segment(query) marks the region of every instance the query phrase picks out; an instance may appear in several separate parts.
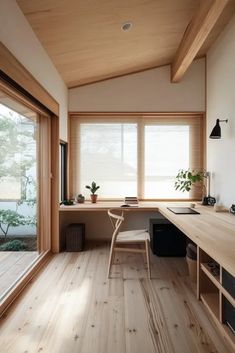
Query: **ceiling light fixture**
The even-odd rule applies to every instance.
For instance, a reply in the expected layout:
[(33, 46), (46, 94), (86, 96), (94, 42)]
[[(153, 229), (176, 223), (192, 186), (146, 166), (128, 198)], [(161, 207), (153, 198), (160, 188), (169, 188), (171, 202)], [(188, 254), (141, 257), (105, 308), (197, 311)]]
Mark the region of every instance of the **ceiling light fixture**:
[(121, 28), (124, 32), (129, 31), (132, 27), (133, 26), (132, 22), (128, 21), (126, 22), (124, 22), (121, 27)]

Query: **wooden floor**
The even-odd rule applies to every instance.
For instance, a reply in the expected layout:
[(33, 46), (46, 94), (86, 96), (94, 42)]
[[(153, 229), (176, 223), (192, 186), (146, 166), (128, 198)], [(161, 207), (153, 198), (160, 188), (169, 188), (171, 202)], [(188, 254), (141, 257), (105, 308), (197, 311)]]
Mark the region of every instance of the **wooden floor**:
[[(196, 300), (194, 290), (191, 286), (188, 278), (184, 259), (164, 258), (151, 257), (153, 280), (148, 280), (141, 255), (124, 255), (116, 260), (117, 264), (113, 268), (113, 279), (106, 280), (108, 260), (108, 247), (103, 245), (91, 248), (82, 253), (64, 253), (54, 256), (47, 266), (27, 288), (24, 293), (7, 314), (1, 319), (0, 334), (0, 352), (9, 353), (122, 353), (228, 353), (228, 351), (216, 330), (209, 320), (202, 304)], [(120, 261), (125, 262), (120, 266)]]
[(0, 298), (5, 292), (7, 290), (11, 287), (28, 266), (35, 260), (38, 255), (37, 251), (29, 251), (9, 252), (5, 251), (0, 253)]

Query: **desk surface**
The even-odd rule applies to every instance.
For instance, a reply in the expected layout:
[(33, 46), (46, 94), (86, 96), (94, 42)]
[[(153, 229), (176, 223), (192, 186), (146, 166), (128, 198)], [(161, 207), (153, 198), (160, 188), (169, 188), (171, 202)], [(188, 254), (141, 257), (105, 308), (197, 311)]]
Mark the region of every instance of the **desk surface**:
[[(120, 206), (123, 205), (123, 201), (114, 201), (112, 202), (106, 201), (94, 203), (89, 202), (89, 201), (82, 204), (77, 204), (69, 206), (61, 205), (59, 209), (61, 211), (104, 211), (113, 208), (115, 208), (123, 210), (153, 210), (158, 210), (158, 208), (160, 204), (159, 202), (139, 202), (138, 206), (134, 206), (126, 207), (121, 208)], [(186, 204), (189, 205), (189, 203)]]
[(162, 205), (159, 208), (159, 212), (168, 219), (187, 235), (188, 237), (207, 253), (230, 273), (235, 277), (235, 217), (227, 212), (215, 213), (212, 207), (204, 206), (197, 206), (196, 209), (201, 215), (177, 215), (168, 210), (166, 206)]
[[(197, 205), (196, 210), (201, 213), (197, 215), (186, 214), (188, 215), (176, 215), (167, 209), (168, 206), (189, 206), (189, 202), (167, 202), (140, 202), (138, 207), (133, 207), (121, 208), (121, 210), (128, 211), (157, 211), (167, 218), (181, 230), (194, 242), (225, 268), (228, 272), (235, 276), (235, 216), (225, 212), (218, 213), (214, 212), (212, 207)], [(119, 208), (124, 202), (99, 202), (96, 204), (87, 203), (83, 204), (78, 204), (71, 206), (61, 206), (59, 211), (105, 211), (111, 208)]]

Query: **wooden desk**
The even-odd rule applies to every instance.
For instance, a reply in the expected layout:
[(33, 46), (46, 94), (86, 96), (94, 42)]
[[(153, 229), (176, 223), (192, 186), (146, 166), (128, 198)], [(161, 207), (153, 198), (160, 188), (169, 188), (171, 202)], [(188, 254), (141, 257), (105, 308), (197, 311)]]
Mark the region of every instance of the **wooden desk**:
[(111, 208), (116, 208), (125, 211), (137, 212), (138, 211), (158, 211), (181, 230), (194, 242), (225, 268), (228, 272), (235, 276), (235, 216), (225, 212), (219, 213), (214, 212), (212, 207), (208, 206), (202, 206), (198, 204), (196, 208), (200, 213), (200, 215), (176, 215), (167, 209), (168, 206), (184, 206), (188, 207), (190, 203), (186, 202), (140, 202), (138, 207), (133, 207), (119, 208), (124, 202), (99, 202), (95, 204), (88, 202), (82, 204), (78, 204), (71, 206), (60, 206), (60, 212), (104, 211), (106, 211)]
[(128, 210), (129, 211), (149, 211), (147, 210), (154, 211), (158, 211), (158, 208), (160, 204), (159, 202), (139, 202), (138, 207), (134, 206), (121, 208), (120, 206), (124, 204), (124, 202), (122, 201), (104, 201), (102, 202), (98, 202), (94, 204), (90, 202), (86, 202), (83, 204), (76, 204), (71, 206), (67, 206), (61, 205), (59, 209), (60, 212), (73, 211), (107, 211), (108, 209), (115, 208), (120, 209), (124, 211)]
[(197, 211), (200, 212), (200, 215), (177, 215), (168, 210), (166, 205), (160, 205), (158, 211), (181, 230), (194, 242), (222, 266), (231, 274), (235, 277), (235, 217), (227, 212), (215, 213), (213, 207), (200, 205), (196, 206)]

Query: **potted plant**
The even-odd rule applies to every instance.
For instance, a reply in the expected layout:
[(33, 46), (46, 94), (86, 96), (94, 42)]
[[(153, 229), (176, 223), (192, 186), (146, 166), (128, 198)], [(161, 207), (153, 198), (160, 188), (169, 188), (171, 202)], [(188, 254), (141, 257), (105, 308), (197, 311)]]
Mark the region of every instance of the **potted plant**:
[(101, 186), (97, 186), (96, 182), (93, 181), (91, 185), (92, 186), (86, 185), (86, 188), (90, 190), (91, 192), (91, 201), (92, 203), (96, 203), (97, 202), (97, 198), (98, 194), (97, 196), (96, 192), (100, 187)]
[(79, 203), (84, 203), (85, 202), (85, 198), (82, 194), (78, 194), (76, 198), (76, 202)]
[(176, 177), (175, 186), (174, 184), (175, 189), (183, 192), (187, 191), (188, 192), (191, 190), (192, 186), (197, 184), (199, 186), (203, 188), (205, 186), (203, 185), (202, 184), (203, 178), (206, 177), (205, 172), (201, 171), (191, 170), (193, 171), (180, 169)]
[[(188, 192), (191, 190), (192, 186), (198, 187), (201, 189), (202, 193), (202, 205), (209, 205), (213, 206), (216, 202), (215, 198), (210, 196), (210, 172), (193, 170), (192, 171), (188, 170), (186, 170), (180, 169), (176, 177), (175, 185), (175, 189), (183, 192), (187, 191)], [(205, 187), (204, 179), (206, 179), (206, 185)]]

